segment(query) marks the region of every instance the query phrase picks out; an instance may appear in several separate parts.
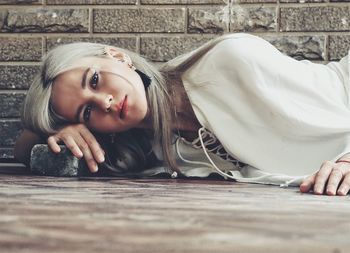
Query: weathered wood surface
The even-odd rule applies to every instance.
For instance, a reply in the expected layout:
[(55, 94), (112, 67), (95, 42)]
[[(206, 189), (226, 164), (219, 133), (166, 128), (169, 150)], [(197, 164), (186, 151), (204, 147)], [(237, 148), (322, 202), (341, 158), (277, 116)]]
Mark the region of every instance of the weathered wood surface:
[(0, 253), (77, 252), (153, 252), (260, 252), (329, 252), (333, 253), (350, 252), (350, 196), (340, 197), (317, 196), (310, 194), (301, 194), (297, 188), (282, 189), (278, 187), (209, 180), (186, 180), (156, 179), (138, 180), (111, 178), (59, 178), (1, 174), (0, 179)]

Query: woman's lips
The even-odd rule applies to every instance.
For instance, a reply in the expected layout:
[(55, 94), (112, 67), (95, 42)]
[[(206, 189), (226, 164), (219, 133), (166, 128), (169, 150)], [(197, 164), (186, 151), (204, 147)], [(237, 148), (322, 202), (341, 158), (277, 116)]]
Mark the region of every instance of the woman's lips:
[(123, 100), (122, 102), (121, 100), (120, 114), (120, 118), (122, 119), (126, 117), (128, 110), (127, 96), (125, 96)]

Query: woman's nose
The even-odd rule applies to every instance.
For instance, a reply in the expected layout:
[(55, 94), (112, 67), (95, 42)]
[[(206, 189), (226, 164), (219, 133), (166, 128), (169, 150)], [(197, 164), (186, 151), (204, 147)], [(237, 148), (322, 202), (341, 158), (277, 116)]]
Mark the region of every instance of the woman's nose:
[(104, 94), (102, 94), (98, 96), (96, 100), (96, 104), (101, 108), (101, 110), (108, 112), (110, 111), (113, 99), (113, 96), (109, 94), (108, 95)]

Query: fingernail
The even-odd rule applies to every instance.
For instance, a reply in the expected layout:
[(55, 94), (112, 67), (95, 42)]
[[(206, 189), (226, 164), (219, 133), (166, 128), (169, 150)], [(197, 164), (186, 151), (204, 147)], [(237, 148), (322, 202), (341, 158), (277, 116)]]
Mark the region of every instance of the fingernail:
[(335, 194), (333, 190), (327, 190), (326, 194), (327, 192), (327, 195), (335, 195)]
[(100, 163), (104, 162), (105, 159), (103, 155), (101, 154), (99, 155), (98, 156), (98, 162)]
[(322, 193), (320, 188), (317, 188), (313, 191), (317, 194), (321, 194)]
[(345, 191), (343, 190), (338, 190), (337, 193), (339, 195), (345, 195)]
[(95, 173), (98, 171), (98, 166), (95, 164), (92, 169), (92, 172)]

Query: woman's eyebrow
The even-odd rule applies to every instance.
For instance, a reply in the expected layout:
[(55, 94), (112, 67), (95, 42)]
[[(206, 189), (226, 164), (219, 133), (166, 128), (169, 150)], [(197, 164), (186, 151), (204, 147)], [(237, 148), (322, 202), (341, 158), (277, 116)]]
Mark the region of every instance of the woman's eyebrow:
[(83, 73), (81, 85), (82, 89), (85, 89), (86, 85), (87, 72), (88, 73), (90, 69), (91, 68), (87, 68)]
[[(90, 68), (86, 68), (88, 69), (84, 70), (82, 78), (81, 85), (82, 89), (85, 89), (86, 85), (86, 81), (88, 72), (89, 72)], [(75, 118), (77, 123), (81, 122), (80, 121), (80, 115), (82, 110), (84, 106), (84, 104), (82, 104), (78, 107)]]

